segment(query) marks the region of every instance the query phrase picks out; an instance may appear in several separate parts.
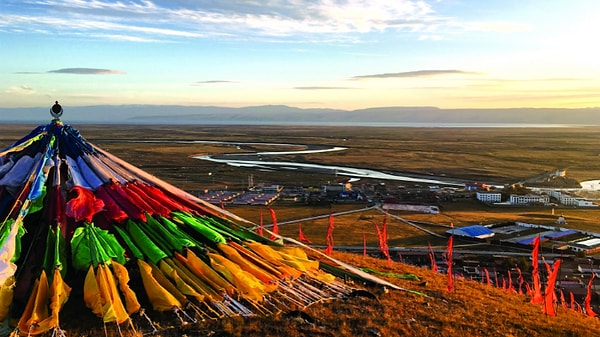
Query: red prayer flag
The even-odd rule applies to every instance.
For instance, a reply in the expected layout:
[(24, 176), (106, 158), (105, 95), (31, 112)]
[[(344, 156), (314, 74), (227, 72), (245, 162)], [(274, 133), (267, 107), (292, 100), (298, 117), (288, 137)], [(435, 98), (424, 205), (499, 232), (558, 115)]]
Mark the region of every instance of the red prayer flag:
[(561, 304), (564, 309), (567, 309), (568, 307), (568, 305), (565, 298), (564, 293), (562, 289), (560, 289), (560, 298)]
[[(543, 312), (547, 315), (552, 316), (556, 316), (556, 312), (555, 305), (557, 301), (555, 290), (555, 286), (557, 275), (558, 277), (558, 272), (560, 268), (561, 260), (556, 260), (553, 265), (551, 273), (549, 274), (547, 283), (545, 291), (545, 297), (544, 301)], [(550, 269), (549, 264), (544, 261), (548, 269)]]
[(104, 204), (103, 200), (97, 198), (92, 191), (79, 186), (75, 186), (70, 191), (71, 193), (76, 192), (76, 197), (71, 198), (66, 204), (66, 209), (65, 211), (66, 215), (75, 219), (75, 221), (83, 221), (91, 223), (94, 215), (104, 209)]
[(576, 304), (577, 304), (575, 300), (574, 295), (571, 291), (570, 294), (570, 306), (571, 310), (576, 311), (577, 311), (577, 309)]
[(592, 272), (592, 275), (588, 283), (587, 289), (587, 293), (585, 299), (584, 305), (587, 316), (595, 317), (599, 315), (598, 314), (594, 312), (591, 306), (592, 289), (593, 281), (595, 277), (595, 273)]
[(269, 211), (271, 215), (272, 219), (273, 226), (272, 230), (273, 234), (270, 239), (273, 240), (274, 240), (278, 237), (276, 235), (280, 234), (279, 233), (276, 215), (274, 210), (271, 208), (269, 208)]
[(382, 248), (383, 246), (382, 252), (387, 259), (387, 262), (388, 266), (391, 266), (391, 257), (389, 253), (388, 239), (387, 228), (387, 218), (388, 214), (386, 209), (386, 213), (382, 224), (382, 236), (380, 241), (382, 242)]
[(430, 243), (428, 243), (429, 252), (429, 256), (431, 265), (431, 269), (432, 271), (437, 272), (438, 271), (438, 267), (435, 259), (435, 255), (433, 251), (432, 247)]
[(299, 240), (306, 243), (311, 244), (313, 243), (307, 238), (305, 236), (302, 230), (302, 226), (300, 222), (298, 223), (299, 235)]
[(508, 286), (507, 291), (512, 292), (516, 292), (513, 285), (511, 272), (510, 269), (507, 271), (508, 275)]
[(516, 267), (516, 269), (518, 273), (518, 278), (519, 286), (518, 293), (521, 294), (522, 294), (522, 286), (525, 282), (520, 268)]
[(491, 282), (488, 270), (489, 269), (485, 268), (484, 271), (486, 279), (486, 284), (489, 286), (491, 286)]
[(333, 235), (334, 223), (333, 216), (331, 213), (329, 216), (329, 223), (328, 225), (326, 238), (327, 246), (325, 253), (328, 255), (332, 252), (334, 244)]
[(452, 234), (449, 238), (447, 246), (446, 257), (447, 270), (448, 282), (447, 290), (450, 292), (454, 291), (455, 287), (454, 288), (454, 283), (452, 269), (453, 260), (452, 262), (453, 252), (453, 236)]
[(539, 262), (538, 255), (540, 244), (540, 237), (538, 236), (534, 238), (533, 244), (534, 246), (532, 250), (532, 264), (533, 268), (532, 272), (533, 284), (533, 294), (531, 300), (531, 304), (539, 304), (543, 302), (544, 298), (542, 294), (540, 279), (539, 272)]

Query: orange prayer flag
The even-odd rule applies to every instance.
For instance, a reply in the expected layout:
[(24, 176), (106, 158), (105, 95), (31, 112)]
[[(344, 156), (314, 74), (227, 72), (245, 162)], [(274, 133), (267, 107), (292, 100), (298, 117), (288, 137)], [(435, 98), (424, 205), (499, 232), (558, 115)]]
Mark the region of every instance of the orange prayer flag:
[(272, 235), (270, 239), (273, 240), (274, 240), (278, 237), (275, 236), (279, 234), (279, 232), (276, 215), (275, 211), (271, 208), (269, 208), (269, 211), (271, 215), (272, 219), (272, 225), (273, 223), (272, 231), (274, 235)]
[[(550, 275), (549, 275), (545, 292), (544, 301), (543, 312), (550, 316), (556, 316), (556, 312), (555, 305), (557, 302), (555, 291), (555, 286), (556, 280), (561, 263), (561, 260), (557, 260), (554, 264)], [(550, 264), (546, 263), (548, 269)]]
[(538, 236), (534, 238), (533, 244), (534, 246), (532, 250), (532, 264), (533, 268), (532, 272), (533, 292), (532, 297), (530, 302), (533, 304), (539, 304), (543, 302), (544, 298), (542, 294), (540, 279), (539, 272), (539, 260), (538, 255), (540, 244), (540, 237)]
[(50, 306), (52, 321), (52, 326), (55, 328), (59, 328), (59, 314), (69, 297), (71, 289), (64, 281), (60, 272), (59, 268), (55, 268), (51, 289)]
[(312, 244), (312, 241), (305, 237), (305, 236), (302, 230), (302, 225), (299, 221), (298, 225), (299, 235), (299, 240), (308, 244)]
[(333, 215), (331, 213), (329, 216), (329, 222), (327, 230), (326, 240), (327, 244), (327, 247), (324, 253), (328, 255), (332, 252), (334, 245), (333, 235), (334, 223)]
[(595, 277), (595, 273), (592, 273), (592, 275), (588, 283), (587, 289), (587, 293), (585, 299), (584, 306), (587, 316), (594, 317), (598, 316), (598, 314), (594, 312), (594, 311), (591, 306), (592, 289), (593, 281)]
[(453, 260), (453, 235), (451, 235), (448, 240), (446, 254), (447, 273), (448, 281), (447, 291), (451, 292), (455, 290), (453, 276), (452, 267), (453, 263), (452, 258)]
[(435, 258), (435, 254), (433, 251), (431, 244), (428, 242), (429, 255), (431, 266), (431, 270), (435, 272), (439, 271), (438, 270), (438, 267)]
[(18, 327), (20, 330), (25, 332), (30, 330), (32, 326), (34, 326), (45, 319), (49, 317), (48, 311), (49, 289), (45, 272), (43, 269), (39, 279), (35, 281), (34, 287), (29, 298), (24, 311), (18, 323)]

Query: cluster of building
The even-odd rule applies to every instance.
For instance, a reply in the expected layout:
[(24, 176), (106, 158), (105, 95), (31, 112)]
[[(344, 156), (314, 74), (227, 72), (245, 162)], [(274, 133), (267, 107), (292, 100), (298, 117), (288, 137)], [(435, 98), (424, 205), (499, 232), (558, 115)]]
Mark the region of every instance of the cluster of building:
[(510, 194), (508, 200), (502, 200), (502, 193), (495, 191), (476, 191), (476, 199), (484, 203), (518, 205), (549, 205), (553, 204), (557, 205), (581, 207), (598, 207), (597, 204), (584, 198), (578, 197), (568, 193), (556, 190), (543, 190), (538, 193), (520, 194)]
[(268, 206), (276, 200), (280, 198), (283, 187), (280, 185), (272, 185), (258, 188), (249, 189), (246, 191), (232, 192), (234, 191), (212, 191), (206, 190), (199, 194), (199, 198), (213, 204), (221, 204), (226, 203), (236, 205), (251, 205)]
[[(600, 233), (595, 233), (559, 227), (519, 222), (506, 223), (483, 226), (479, 225), (468, 226), (449, 230), (446, 233), (471, 239), (487, 240), (499, 243), (503, 245), (526, 246), (531, 245), (536, 237), (540, 237), (540, 242), (544, 245), (551, 248), (552, 252), (565, 252), (569, 251), (586, 255), (594, 254), (600, 252)], [(558, 218), (557, 222), (565, 222), (562, 216)]]

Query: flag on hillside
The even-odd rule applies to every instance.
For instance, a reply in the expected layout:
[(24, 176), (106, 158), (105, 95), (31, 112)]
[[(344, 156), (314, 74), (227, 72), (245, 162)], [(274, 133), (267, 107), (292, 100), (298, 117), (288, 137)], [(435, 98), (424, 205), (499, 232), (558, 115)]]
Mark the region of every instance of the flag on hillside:
[(256, 233), (262, 236), (263, 234), (264, 223), (263, 222), (263, 213), (261, 209), (260, 214), (260, 219), (259, 226), (256, 230)]
[(587, 289), (587, 293), (585, 298), (584, 307), (587, 315), (593, 317), (599, 316), (598, 315), (598, 314), (594, 312), (591, 306), (592, 290), (593, 281), (595, 277), (595, 273), (592, 273), (592, 275), (588, 283)]
[(508, 286), (507, 291), (512, 292), (516, 292), (513, 285), (512, 279), (512, 275), (510, 269), (507, 271), (508, 277)]
[(364, 231), (363, 232), (363, 256), (366, 257), (367, 253), (366, 239), (366, 235)]
[[(448, 240), (446, 252), (446, 259), (447, 269), (448, 283), (447, 290), (450, 292), (454, 291), (454, 283), (452, 270), (453, 260), (452, 262), (453, 256), (453, 231)], [(454, 229), (454, 227), (452, 224), (452, 228)]]
[(534, 238), (533, 244), (534, 246), (532, 250), (532, 265), (533, 269), (532, 272), (533, 292), (532, 297), (530, 302), (533, 304), (539, 304), (543, 302), (544, 298), (542, 294), (540, 279), (539, 272), (539, 260), (538, 255), (540, 244), (540, 237), (538, 236)]
[(381, 239), (380, 239), (382, 247), (382, 252), (387, 259), (387, 262), (388, 266), (391, 266), (391, 257), (389, 252), (387, 226), (387, 218), (388, 216), (387, 209), (385, 215), (382, 225), (382, 228)]
[(493, 272), (494, 278), (494, 282), (496, 287), (500, 287), (500, 284), (498, 280), (498, 273), (495, 267), (494, 266)]
[(271, 208), (269, 208), (269, 211), (271, 215), (272, 219), (272, 223), (273, 225), (272, 230), (273, 234), (270, 239), (273, 240), (277, 239), (277, 234), (278, 236), (279, 232), (276, 215), (274, 210)]
[[(556, 316), (556, 311), (555, 306), (557, 302), (557, 296), (556, 298), (555, 288), (556, 278), (557, 278), (561, 263), (561, 259), (554, 262), (552, 270), (548, 277), (547, 286), (546, 284), (544, 303), (543, 310), (544, 314), (551, 316)], [(547, 267), (550, 268), (549, 264), (544, 261)]]
[(439, 271), (438, 270), (438, 267), (435, 259), (435, 255), (432, 248), (431, 244), (428, 242), (429, 255), (431, 266), (431, 270), (435, 272)]
[(485, 278), (486, 276), (486, 282), (487, 286), (491, 286), (491, 282), (488, 269), (486, 268), (484, 268)]
[(299, 236), (299, 240), (308, 244), (312, 244), (312, 240), (311, 242), (308, 238), (306, 238), (302, 230), (302, 225), (299, 221), (298, 226)]
[(518, 293), (521, 294), (523, 293), (522, 287), (525, 282), (524, 278), (523, 277), (521, 269), (518, 267), (516, 267), (516, 269), (518, 273), (518, 278), (519, 286)]
[(326, 237), (327, 247), (325, 251), (325, 252), (328, 256), (332, 252), (334, 245), (333, 235), (334, 223), (333, 215), (331, 213), (329, 216), (329, 220)]
[(570, 292), (570, 306), (571, 310), (576, 311), (576, 303), (575, 298), (573, 292)]
[(560, 291), (560, 297), (561, 305), (564, 309), (568, 309), (569, 307), (566, 301), (563, 290), (561, 288)]

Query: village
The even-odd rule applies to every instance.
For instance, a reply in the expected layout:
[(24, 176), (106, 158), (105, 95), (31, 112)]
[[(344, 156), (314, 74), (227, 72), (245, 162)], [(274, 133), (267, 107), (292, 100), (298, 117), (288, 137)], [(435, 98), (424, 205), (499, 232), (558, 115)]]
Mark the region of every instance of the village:
[[(393, 186), (383, 183), (365, 183), (357, 186), (349, 182), (344, 182), (308, 188), (304, 187), (275, 185), (252, 186), (243, 191), (215, 190), (205, 190), (198, 194), (205, 201), (224, 207), (240, 205), (273, 207), (284, 204), (353, 203), (363, 204), (367, 207), (376, 207), (399, 214), (412, 212), (435, 214), (443, 211), (443, 204), (447, 202), (477, 201), (490, 207), (545, 207), (556, 217), (553, 225), (520, 222), (500, 223), (483, 225), (479, 224), (446, 230), (445, 235), (451, 236), (470, 247), (455, 249), (453, 273), (457, 276), (475, 280), (484, 283), (487, 276), (493, 285), (525, 292), (523, 279), (530, 279), (532, 242), (539, 236), (541, 246), (539, 263), (551, 265), (559, 258), (562, 262), (557, 288), (574, 296), (579, 301), (583, 301), (588, 291), (587, 284), (592, 274), (600, 275), (600, 261), (594, 256), (600, 252), (600, 234), (568, 228), (568, 220), (560, 213), (560, 209), (579, 208), (597, 208), (598, 204), (577, 194), (582, 188), (525, 187), (523, 183), (500, 188), (476, 182), (467, 184), (463, 187), (441, 187), (433, 185), (411, 185)], [(443, 248), (411, 247), (389, 247), (390, 252), (395, 260), (427, 268), (435, 266), (439, 273), (446, 273)], [(598, 306), (600, 297), (600, 281), (592, 283), (592, 303)], [(364, 247), (335, 247), (340, 250), (362, 251)], [(381, 253), (372, 247), (367, 249), (370, 255), (377, 256)], [(420, 223), (403, 220), (418, 228)], [(565, 175), (563, 171), (557, 171), (557, 176)], [(548, 276), (542, 271), (542, 277)]]

